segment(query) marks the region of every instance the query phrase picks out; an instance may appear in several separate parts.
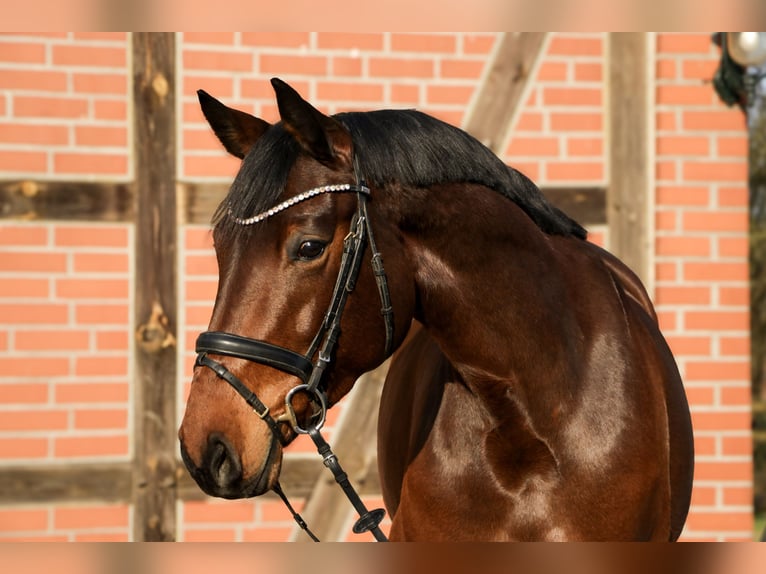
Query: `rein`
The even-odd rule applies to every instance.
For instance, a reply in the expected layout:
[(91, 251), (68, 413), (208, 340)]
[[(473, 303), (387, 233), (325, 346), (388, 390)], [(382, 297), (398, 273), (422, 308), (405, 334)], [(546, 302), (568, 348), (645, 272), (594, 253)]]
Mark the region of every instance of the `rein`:
[[(340, 322), (348, 298), (355, 288), (365, 249), (369, 243), (373, 271), (380, 299), (386, 334), (385, 358), (392, 352), (394, 331), (393, 312), (387, 280), (381, 256), (377, 249), (367, 211), (367, 202), (370, 195), (370, 189), (357, 177), (357, 184), (340, 184), (317, 187), (289, 199), (262, 213), (246, 219), (236, 218), (229, 209), (229, 215), (238, 225), (251, 225), (262, 221), (298, 203), (325, 193), (357, 193), (357, 210), (352, 219), (349, 233), (345, 238), (342, 258), (331, 301), (322, 323), (307, 352), (303, 354), (263, 341), (224, 332), (205, 332), (199, 335), (196, 344), (197, 359), (194, 365), (208, 367), (220, 378), (232, 386), (255, 412), (269, 427), (275, 439), (284, 447), (287, 442), (279, 424), (288, 422), (296, 433), (309, 435), (322, 458), (325, 466), (329, 469), (360, 517), (352, 528), (355, 533), (371, 532), (377, 541), (388, 540), (378, 526), (386, 514), (383, 509), (368, 510), (351, 484), (330, 447), (319, 432), (326, 420), (327, 400), (323, 377), (327, 368), (332, 362), (340, 333)], [(275, 418), (255, 394), (220, 362), (210, 358), (208, 354), (230, 356), (266, 365), (299, 378), (302, 383), (290, 389), (285, 398), (285, 413)], [(298, 392), (308, 395), (315, 412), (305, 427), (301, 426), (293, 407), (293, 399)], [(319, 541), (289, 502), (278, 482), (272, 489), (282, 500), (298, 524), (314, 541)]]

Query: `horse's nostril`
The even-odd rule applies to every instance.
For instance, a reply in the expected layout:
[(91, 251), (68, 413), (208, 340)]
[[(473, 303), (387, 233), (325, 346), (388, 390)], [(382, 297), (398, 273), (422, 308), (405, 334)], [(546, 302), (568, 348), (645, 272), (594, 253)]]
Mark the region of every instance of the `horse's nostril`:
[(214, 484), (220, 488), (226, 488), (242, 478), (242, 467), (236, 452), (232, 446), (222, 434), (214, 433), (209, 436), (204, 466), (208, 472)]

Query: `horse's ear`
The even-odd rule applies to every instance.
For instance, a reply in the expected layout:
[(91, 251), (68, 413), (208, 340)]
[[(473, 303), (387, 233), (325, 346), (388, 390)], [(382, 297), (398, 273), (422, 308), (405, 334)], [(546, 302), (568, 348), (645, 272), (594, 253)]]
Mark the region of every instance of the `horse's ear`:
[(239, 158), (243, 159), (254, 143), (271, 125), (267, 122), (244, 112), (228, 107), (201, 89), (197, 93), (203, 114), (218, 138), (229, 153)]
[(352, 165), (352, 142), (350, 133), (342, 124), (333, 118), (323, 114), (306, 101), (290, 86), (278, 78), (273, 78), (271, 82), (276, 94), (278, 108), (284, 127), (312, 157), (325, 164), (337, 167)]

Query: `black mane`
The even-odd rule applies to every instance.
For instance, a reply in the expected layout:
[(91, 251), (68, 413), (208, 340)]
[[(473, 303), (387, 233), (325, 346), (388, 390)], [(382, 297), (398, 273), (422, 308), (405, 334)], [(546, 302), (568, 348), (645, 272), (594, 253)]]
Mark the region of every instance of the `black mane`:
[[(500, 193), (516, 203), (544, 232), (554, 235), (571, 235), (584, 239), (588, 233), (580, 225), (549, 203), (534, 183), (521, 173), (507, 166), (489, 149), (464, 131), (418, 111), (410, 110), (379, 110), (381, 111), (341, 113), (335, 116), (351, 133), (360, 169), (369, 184), (374, 187), (384, 187), (394, 181), (406, 186), (427, 187), (440, 183), (463, 182), (483, 185)], [(280, 124), (276, 124), (259, 139), (245, 159), (226, 199), (219, 208), (214, 220), (224, 225), (229, 218), (223, 217), (230, 205), (236, 216), (247, 217), (265, 210), (274, 205), (285, 187), (288, 174), (299, 152), (299, 146)]]

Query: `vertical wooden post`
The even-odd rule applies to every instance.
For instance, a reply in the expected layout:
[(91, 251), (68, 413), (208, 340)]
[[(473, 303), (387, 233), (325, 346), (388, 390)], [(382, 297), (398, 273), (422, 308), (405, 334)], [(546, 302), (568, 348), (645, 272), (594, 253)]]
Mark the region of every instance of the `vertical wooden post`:
[(136, 273), (135, 282), (135, 309), (136, 341), (134, 374), (135, 378), (134, 458), (134, 540), (139, 541), (174, 540), (176, 527), (176, 477), (175, 473), (176, 425), (176, 315), (177, 299), (176, 276), (176, 242), (177, 218), (175, 188), (176, 164), (175, 63), (175, 37), (173, 33), (132, 33), (134, 118), (136, 207), (135, 240)]
[(608, 129), (607, 138), (609, 182), (607, 196), (607, 220), (609, 227), (609, 249), (638, 274), (647, 287), (651, 289), (651, 217), (653, 172), (654, 168), (650, 145), (651, 130), (650, 105), (650, 69), (648, 64), (649, 46), (647, 33), (608, 33), (607, 58)]

